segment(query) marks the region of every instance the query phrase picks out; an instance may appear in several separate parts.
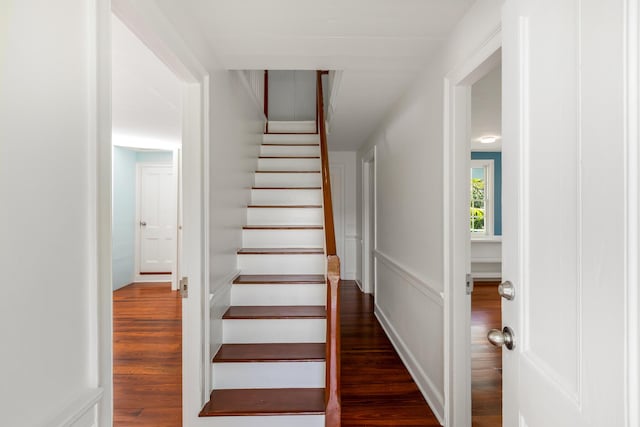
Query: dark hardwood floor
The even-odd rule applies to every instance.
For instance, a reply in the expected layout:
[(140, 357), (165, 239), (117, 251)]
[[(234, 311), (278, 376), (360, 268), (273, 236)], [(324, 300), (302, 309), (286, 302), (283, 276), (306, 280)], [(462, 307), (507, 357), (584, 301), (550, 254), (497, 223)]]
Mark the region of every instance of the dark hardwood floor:
[(341, 281), (341, 333), (342, 343), (341, 358), (342, 426), (441, 426), (438, 422), (373, 314), (373, 297), (361, 293), (354, 281)]
[[(169, 284), (134, 284), (114, 292), (114, 427), (181, 427), (181, 300), (177, 292), (171, 292)], [(344, 280), (341, 284), (342, 348), (342, 426), (440, 426), (373, 314), (373, 298), (360, 292), (355, 282)]]
[(182, 389), (181, 337), (182, 333), (181, 318), (181, 300), (178, 292), (172, 292), (168, 283), (146, 283), (127, 286), (113, 292), (114, 361), (114, 427), (178, 427), (182, 425), (181, 415)]
[(497, 292), (498, 282), (476, 282), (472, 296), (471, 332), (472, 350), (472, 427), (500, 427), (502, 423), (502, 368), (501, 349), (493, 346), (486, 339), (487, 331), (493, 328), (501, 329), (501, 299)]

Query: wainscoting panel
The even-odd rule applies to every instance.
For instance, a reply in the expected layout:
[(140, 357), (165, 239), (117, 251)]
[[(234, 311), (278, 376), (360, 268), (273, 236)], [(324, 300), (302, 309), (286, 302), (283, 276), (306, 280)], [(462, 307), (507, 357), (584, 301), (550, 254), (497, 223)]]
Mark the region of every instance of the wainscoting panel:
[(440, 422), (444, 422), (444, 397), (443, 324), (443, 300), (440, 292), (396, 263), (392, 259), (377, 252), (375, 264), (377, 281), (377, 288), (375, 313), (377, 317), (419, 388)]

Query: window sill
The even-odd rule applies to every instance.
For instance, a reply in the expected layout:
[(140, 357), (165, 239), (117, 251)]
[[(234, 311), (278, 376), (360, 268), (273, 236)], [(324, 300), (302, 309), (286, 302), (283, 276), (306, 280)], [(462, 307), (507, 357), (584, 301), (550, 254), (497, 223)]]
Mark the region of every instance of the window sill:
[(474, 242), (493, 242), (498, 243), (502, 242), (502, 236), (490, 235), (473, 235), (472, 233), (471, 237), (471, 241)]

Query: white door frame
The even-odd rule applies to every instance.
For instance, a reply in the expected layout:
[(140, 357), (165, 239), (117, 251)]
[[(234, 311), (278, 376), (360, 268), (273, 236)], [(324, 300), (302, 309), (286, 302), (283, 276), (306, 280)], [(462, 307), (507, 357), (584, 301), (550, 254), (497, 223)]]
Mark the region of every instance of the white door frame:
[[(156, 275), (152, 274), (144, 275), (140, 275), (141, 249), (141, 229), (139, 225), (141, 218), (141, 172), (143, 167), (161, 167), (172, 168), (175, 184), (178, 184), (177, 176), (178, 170), (176, 159), (172, 158), (172, 163), (136, 163), (136, 222), (135, 245), (135, 256), (134, 263), (136, 271), (134, 281), (139, 282), (151, 282), (166, 281), (166, 275)], [(176, 214), (175, 221), (176, 224), (173, 235), (174, 247), (170, 280), (172, 284), (172, 290), (178, 290), (176, 268), (178, 262), (177, 256), (179, 255), (177, 233), (178, 227), (178, 217)], [(179, 187), (176, 185), (176, 190), (173, 196), (172, 204), (177, 214), (178, 208), (178, 194), (180, 194)], [(172, 150), (172, 156), (176, 155), (177, 150)]]
[(445, 77), (444, 84), (444, 126), (443, 151), (444, 237), (444, 280), (445, 284), (444, 305), (445, 344), (444, 348), (445, 408), (445, 425), (460, 427), (471, 427), (471, 387), (470, 296), (466, 294), (466, 282), (465, 275), (470, 272), (470, 233), (468, 225), (469, 208), (470, 138), (471, 85), (493, 68), (500, 59), (501, 37), (501, 28), (496, 28), (489, 37), (472, 52), (463, 62)]
[[(376, 224), (376, 214), (375, 193), (376, 183), (375, 154), (375, 145), (362, 159), (361, 167), (363, 188), (362, 193), (362, 236), (363, 240), (362, 251), (362, 282), (363, 292), (371, 294), (375, 297), (376, 291), (375, 286), (376, 282), (375, 271), (375, 258), (374, 253), (376, 246), (375, 238)], [(371, 187), (373, 187), (373, 200), (371, 200)], [(374, 231), (373, 240), (370, 232), (372, 228)], [(371, 180), (371, 172), (373, 172), (373, 180)]]
[(208, 178), (209, 158), (208, 145), (204, 142), (209, 140), (209, 73), (197, 60), (154, 3), (118, 0), (99, 0), (97, 64), (98, 118), (97, 131), (100, 142), (97, 155), (98, 191), (98, 223), (97, 238), (99, 243), (98, 260), (98, 341), (97, 350), (99, 362), (98, 381), (105, 391), (100, 409), (98, 425), (102, 427), (111, 426), (113, 417), (112, 356), (111, 223), (111, 33), (111, 13), (116, 14), (172, 71), (182, 82), (183, 103), (182, 164), (181, 176), (183, 193), (179, 204), (182, 210), (182, 229), (179, 234), (182, 242), (182, 265), (178, 266), (180, 274), (189, 278), (189, 298), (183, 299), (182, 310), (183, 336), (182, 354), (183, 372), (183, 426), (188, 427), (203, 423), (197, 416), (208, 395), (209, 386), (208, 333), (208, 257), (209, 221)]

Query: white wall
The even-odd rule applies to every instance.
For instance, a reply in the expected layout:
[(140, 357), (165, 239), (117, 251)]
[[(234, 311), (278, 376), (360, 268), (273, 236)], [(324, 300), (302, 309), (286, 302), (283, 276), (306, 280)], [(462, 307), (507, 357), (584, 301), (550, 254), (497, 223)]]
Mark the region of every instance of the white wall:
[(213, 295), (211, 317), (211, 345), (213, 352), (221, 342), (222, 333), (220, 320), (229, 303), (229, 295), (231, 280), (238, 272), (237, 263), (237, 251), (242, 245), (242, 226), (246, 224), (246, 208), (250, 201), (250, 192), (257, 163), (264, 125), (264, 115), (262, 109), (243, 80), (243, 74), (238, 71), (217, 70), (210, 73), (210, 134), (209, 157), (210, 163), (209, 190), (210, 234), (209, 238), (210, 286)]
[[(362, 157), (376, 145), (376, 174), (377, 246), (376, 268), (377, 280), (376, 313), (439, 419), (444, 422), (444, 293), (443, 188), (443, 120), (444, 76), (467, 56), (499, 26), (502, 0), (478, 0), (455, 29), (443, 47), (432, 59), (428, 68), (396, 105), (367, 143), (358, 151), (357, 172), (360, 181)], [(358, 185), (357, 229), (362, 228), (361, 184)]]
[(269, 93), (268, 106), (269, 120), (280, 121), (294, 121), (315, 120), (316, 112), (316, 72), (308, 70), (270, 70), (268, 76), (269, 82), (268, 95)]
[(39, 0), (9, 0), (0, 3), (0, 23), (2, 43), (0, 50), (0, 196), (0, 269), (3, 275), (3, 294), (0, 300), (0, 335), (2, 339), (0, 356), (0, 426), (51, 426), (72, 425), (82, 427), (94, 425), (94, 404), (101, 394), (97, 386), (97, 355), (95, 342), (97, 314), (94, 292), (96, 287), (95, 196), (96, 167), (95, 88), (96, 0), (71, 0), (61, 3)]
[(356, 265), (360, 239), (356, 222), (356, 151), (329, 151), (329, 164), (331, 173), (332, 199), (334, 210), (334, 219), (336, 230), (336, 241), (338, 254), (341, 262), (341, 277), (346, 280), (357, 280)]

